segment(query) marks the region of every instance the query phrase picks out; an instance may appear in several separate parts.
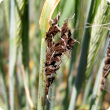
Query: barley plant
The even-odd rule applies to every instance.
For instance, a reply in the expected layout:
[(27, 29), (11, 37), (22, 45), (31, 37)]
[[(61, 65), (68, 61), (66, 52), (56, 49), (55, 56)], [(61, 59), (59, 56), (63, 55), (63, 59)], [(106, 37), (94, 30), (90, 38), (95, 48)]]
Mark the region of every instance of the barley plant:
[[(110, 45), (109, 38), (110, 22), (110, 0), (0, 0), (0, 110), (65, 110), (109, 110), (110, 104), (110, 77), (109, 73), (110, 71), (109, 58), (110, 58), (108, 49)], [(47, 37), (47, 33), (53, 24), (52, 20), (57, 17), (58, 22), (57, 28), (59, 29), (59, 33), (54, 36), (54, 38), (50, 39), (54, 42), (53, 46), (57, 45), (55, 43), (61, 40), (61, 36), (60, 32), (66, 18), (66, 22), (69, 30), (70, 29), (72, 34), (70, 39), (75, 39), (74, 45), (72, 49), (63, 53), (60, 57), (60, 61), (56, 61), (54, 65), (53, 69), (55, 73), (52, 72), (51, 75), (46, 75), (46, 69), (47, 55), (50, 55), (52, 49), (46, 48), (48, 47), (46, 37)], [(108, 71), (104, 73), (104, 66), (108, 62), (107, 68), (109, 67)], [(61, 63), (57, 69), (57, 65), (61, 60)], [(50, 77), (51, 81), (46, 81)], [(49, 64), (49, 68), (53, 67)], [(52, 59), (54, 54), (52, 54), (51, 57)], [(48, 83), (49, 82), (49, 87), (47, 87)], [(58, 14), (60, 17), (58, 18)], [(108, 58), (108, 60), (105, 59)]]

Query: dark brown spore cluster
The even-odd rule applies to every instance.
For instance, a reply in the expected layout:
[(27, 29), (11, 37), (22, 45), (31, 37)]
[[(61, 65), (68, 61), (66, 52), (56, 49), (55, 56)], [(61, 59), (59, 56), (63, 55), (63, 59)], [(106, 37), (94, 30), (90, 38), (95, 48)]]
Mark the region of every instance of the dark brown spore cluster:
[[(110, 41), (109, 39), (109, 44), (107, 54), (105, 61), (105, 63), (103, 68), (102, 77), (104, 78), (102, 78), (100, 90), (103, 91), (104, 89), (104, 84), (106, 81), (108, 74), (109, 76), (110, 68)], [(109, 34), (109, 38), (110, 40), (110, 36)]]
[[(61, 58), (65, 53), (67, 50), (71, 50), (73, 48), (74, 44), (76, 41), (75, 39), (71, 38), (71, 32), (69, 28), (67, 26), (66, 20), (65, 18), (64, 23), (62, 27), (60, 28), (57, 22), (59, 20), (60, 16), (60, 14), (58, 14), (56, 18), (51, 20), (51, 22), (52, 26), (49, 29), (47, 33), (46, 31), (46, 37), (45, 39), (47, 43), (47, 48), (46, 59), (45, 66), (46, 82), (46, 87), (45, 92), (47, 96), (48, 94), (49, 88), (53, 82), (55, 78), (52, 74), (54, 74), (55, 73), (56, 75), (56, 71), (60, 68), (60, 65), (62, 61)], [(54, 39), (54, 38), (57, 33), (60, 33), (60, 38), (55, 44)]]

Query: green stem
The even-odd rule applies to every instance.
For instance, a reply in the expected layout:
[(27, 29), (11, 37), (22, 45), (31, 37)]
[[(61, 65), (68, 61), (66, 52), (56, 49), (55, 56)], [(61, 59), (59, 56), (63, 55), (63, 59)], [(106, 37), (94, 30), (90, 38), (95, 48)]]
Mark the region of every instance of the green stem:
[(42, 38), (41, 41), (41, 48), (40, 61), (40, 66), (39, 79), (39, 87), (38, 91), (39, 89), (38, 94), (38, 104), (37, 109), (39, 110), (43, 110), (45, 99), (45, 95), (46, 81), (46, 77), (44, 69), (45, 65), (44, 63), (46, 60), (46, 43), (44, 38)]

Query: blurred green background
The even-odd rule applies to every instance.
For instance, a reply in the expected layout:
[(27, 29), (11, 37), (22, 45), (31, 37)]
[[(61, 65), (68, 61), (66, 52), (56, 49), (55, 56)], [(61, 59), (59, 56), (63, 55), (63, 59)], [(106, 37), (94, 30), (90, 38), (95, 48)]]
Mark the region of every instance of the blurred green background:
[[(100, 90), (100, 83), (102, 70), (104, 63), (109, 42), (108, 36), (109, 32), (110, 4), (107, 0), (60, 0), (60, 1), (55, 10), (53, 14), (52, 18), (55, 18), (59, 11), (61, 12), (61, 16), (59, 21), (59, 25), (62, 26), (64, 19), (72, 17), (75, 12), (75, 16), (72, 20), (68, 20), (68, 25), (72, 32), (72, 37), (80, 42), (80, 44), (76, 42), (71, 52), (67, 52), (63, 57), (61, 67), (57, 72), (56, 78), (51, 87), (49, 91), (49, 102), (47, 99), (45, 102), (44, 110), (105, 110), (109, 108), (110, 104), (110, 90), (109, 75), (107, 81), (104, 86), (106, 87), (102, 93)], [(34, 109), (37, 110), (38, 98), (38, 88), (39, 76), (40, 60), (41, 38), (41, 33), (39, 27), (39, 20), (45, 0), (5, 0), (0, 3), (0, 107), (4, 110), (33, 110), (33, 109), (28, 102), (23, 82), (22, 71), (21, 65), (25, 66), (24, 67), (25, 73), (25, 78), (26, 84), (29, 90), (32, 101), (34, 105)]]

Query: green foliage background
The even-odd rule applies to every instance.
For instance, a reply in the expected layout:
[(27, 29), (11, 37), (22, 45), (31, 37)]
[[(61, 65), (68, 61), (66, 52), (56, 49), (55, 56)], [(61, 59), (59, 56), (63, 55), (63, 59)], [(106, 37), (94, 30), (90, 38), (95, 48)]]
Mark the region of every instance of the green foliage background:
[[(49, 102), (46, 98), (43, 109), (46, 110), (105, 110), (109, 108), (110, 99), (110, 95), (108, 91), (110, 91), (109, 82), (109, 77), (105, 85), (105, 89), (102, 93), (100, 90), (100, 84), (102, 69), (104, 64), (104, 60), (106, 56), (107, 48), (109, 44), (108, 33), (109, 28), (110, 8), (110, 3), (106, 0), (60, 0), (60, 1), (55, 10), (52, 17), (53, 19), (61, 11), (61, 16), (59, 22), (59, 24), (61, 27), (65, 18), (70, 18), (75, 12), (75, 16), (73, 19), (68, 21), (68, 25), (72, 31), (72, 37), (80, 42), (80, 44), (76, 43), (71, 52), (71, 53), (67, 52), (67, 54), (63, 56), (62, 61), (61, 68), (57, 72), (56, 78), (49, 91)], [(41, 32), (39, 28), (39, 21), (41, 13), (45, 0), (29, 0), (31, 1), (23, 0), (5, 0), (0, 3), (0, 107), (4, 110), (29, 110), (33, 109), (37, 110), (43, 110), (38, 107), (38, 91), (39, 77), (40, 59), (41, 41)], [(25, 78), (26, 84), (30, 93), (34, 108), (32, 108), (27, 98), (26, 93), (24, 87), (22, 73), (21, 65), (25, 66), (24, 67), (25, 73)]]

